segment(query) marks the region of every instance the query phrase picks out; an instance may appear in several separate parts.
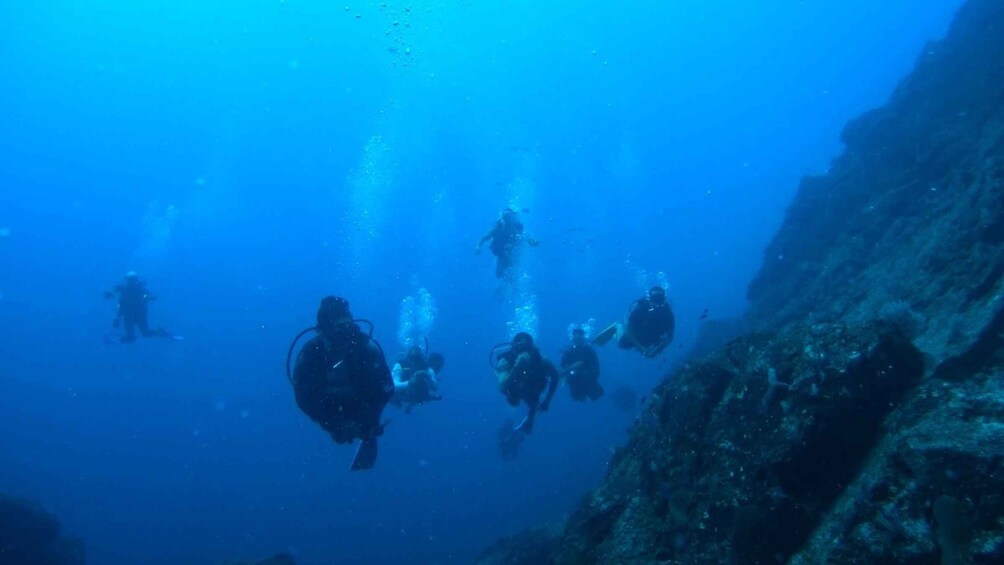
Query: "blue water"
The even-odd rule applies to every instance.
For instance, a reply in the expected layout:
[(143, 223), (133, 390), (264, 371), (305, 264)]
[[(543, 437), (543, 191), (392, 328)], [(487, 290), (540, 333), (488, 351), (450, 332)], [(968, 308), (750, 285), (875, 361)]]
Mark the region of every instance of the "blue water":
[[(316, 1), (45, 0), (0, 5), (0, 491), (40, 500), (87, 543), (89, 564), (214, 564), (290, 550), (301, 563), (469, 563), (491, 540), (561, 518), (602, 478), (611, 449), (622, 442), (633, 417), (605, 402), (573, 404), (563, 388), (515, 462), (501, 461), (494, 441), (497, 425), (518, 415), (497, 392), (485, 359), (489, 348), (519, 328), (533, 331), (546, 355), (558, 356), (570, 323), (611, 323), (645, 287), (662, 282), (675, 306), (678, 338), (659, 362), (614, 350), (601, 351), (607, 391), (626, 384), (643, 394), (693, 342), (704, 308), (715, 319), (740, 315), (746, 286), (802, 175), (822, 173), (840, 149), (839, 130), (848, 119), (885, 101), (929, 41), (942, 36), (960, 0), (887, 0), (642, 1), (630, 3), (507, 1), (326, 2)], [(400, 325), (410, 323), (448, 358), (441, 385), (446, 400), (405, 414), (394, 410), (375, 471), (348, 473), (352, 449), (336, 445), (297, 408), (282, 369), (290, 337), (312, 323), (318, 300), (328, 293), (348, 297), (357, 316), (369, 318), (390, 356), (401, 350)], [(129, 346), (103, 345), (114, 309), (100, 294), (130, 269), (137, 269), (160, 299), (151, 308), (151, 321), (186, 336), (187, 341), (143, 340)], [(473, 245), (507, 204), (531, 209), (522, 219), (542, 246), (526, 254), (517, 287), (499, 293), (490, 254), (474, 255)], [(417, 297), (412, 317), (401, 315), (406, 297)]]

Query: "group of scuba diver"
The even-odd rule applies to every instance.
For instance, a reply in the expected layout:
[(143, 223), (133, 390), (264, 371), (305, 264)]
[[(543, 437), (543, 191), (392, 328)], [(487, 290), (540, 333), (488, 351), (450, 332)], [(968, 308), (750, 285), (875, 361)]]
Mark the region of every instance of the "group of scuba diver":
[[(389, 423), (382, 419), (384, 408), (390, 403), (408, 412), (416, 405), (442, 400), (438, 379), (445, 362), (443, 355), (413, 345), (390, 368), (382, 347), (373, 336), (373, 323), (353, 317), (348, 300), (332, 295), (322, 299), (316, 315), (316, 325), (302, 331), (293, 339), (286, 357), (286, 375), (292, 386), (298, 408), (340, 444), (360, 442), (350, 468), (358, 471), (372, 468), (377, 460), (378, 440)], [(593, 346), (603, 346), (614, 340), (621, 349), (634, 349), (647, 358), (655, 358), (673, 341), (675, 317), (662, 287), (657, 286), (632, 303), (623, 321), (614, 323), (588, 341), (585, 330), (576, 326), (557, 366), (541, 354), (530, 333), (518, 332), (511, 340), (495, 346), (488, 355), (500, 392), (512, 407), (526, 405), (527, 413), (519, 424), (507, 423), (499, 432), (499, 446), (504, 458), (514, 457), (523, 438), (533, 431), (538, 412), (547, 412), (561, 380), (565, 380), (574, 401), (597, 400), (605, 393), (600, 381), (600, 360)], [(496, 260), (496, 278), (511, 281), (521, 247), (540, 245), (526, 234), (516, 212), (506, 207), (490, 232), (478, 242), (477, 252), (487, 241)], [(164, 330), (149, 330), (146, 319), (146, 302), (152, 299), (141, 280), (131, 271), (123, 284), (115, 289), (119, 296), (119, 317), (127, 330), (121, 342), (134, 341), (136, 326), (144, 336), (171, 336)], [(293, 363), (297, 343), (310, 332), (316, 333), (301, 348)]]

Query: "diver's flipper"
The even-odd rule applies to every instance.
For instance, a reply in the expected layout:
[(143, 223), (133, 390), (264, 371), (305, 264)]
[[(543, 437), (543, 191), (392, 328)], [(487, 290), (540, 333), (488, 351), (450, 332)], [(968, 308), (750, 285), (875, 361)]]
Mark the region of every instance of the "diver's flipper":
[(351, 465), (350, 470), (355, 471), (372, 469), (376, 461), (378, 453), (377, 439), (368, 439), (361, 442), (357, 450)]
[(618, 328), (618, 323), (615, 322), (598, 334), (592, 339), (592, 343), (599, 346), (605, 345), (616, 335)]
[(168, 338), (175, 341), (182, 341), (185, 339), (183, 336), (172, 334), (165, 329), (161, 328), (158, 328), (151, 333), (152, 336), (157, 337), (163, 337)]
[(533, 420), (529, 415), (524, 418), (520, 424), (512, 430), (516, 433), (531, 434), (533, 427)]

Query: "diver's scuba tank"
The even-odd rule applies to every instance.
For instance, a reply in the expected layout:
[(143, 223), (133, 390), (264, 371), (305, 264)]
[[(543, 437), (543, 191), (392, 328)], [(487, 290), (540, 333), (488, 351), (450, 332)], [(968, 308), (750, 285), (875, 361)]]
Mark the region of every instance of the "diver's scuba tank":
[[(298, 342), (303, 336), (312, 331), (320, 331), (316, 325), (305, 329), (298, 333), (292, 341), (288, 350), (286, 362), (286, 373), (288, 381), (293, 384), (291, 368), (291, 362), (293, 353)], [(374, 330), (374, 324), (370, 321), (366, 319), (352, 319), (351, 323), (355, 324), (358, 330), (358, 324), (362, 323), (368, 326), (367, 338), (376, 345), (382, 356), (384, 355), (383, 348), (373, 336)]]
[(501, 342), (490, 349), (488, 357), (488, 362), (492, 369), (496, 370), (497, 360), (499, 357), (512, 349), (512, 342)]

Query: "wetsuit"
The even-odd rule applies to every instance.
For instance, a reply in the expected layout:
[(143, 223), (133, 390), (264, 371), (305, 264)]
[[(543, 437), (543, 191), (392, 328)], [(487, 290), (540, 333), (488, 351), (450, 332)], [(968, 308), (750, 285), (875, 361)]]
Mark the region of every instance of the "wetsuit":
[(293, 374), (294, 389), (297, 403), (301, 410), (328, 432), (337, 443), (347, 443), (355, 439), (368, 439), (380, 434), (380, 415), (394, 392), (394, 384), (383, 353), (371, 339), (354, 324), (345, 324), (338, 327), (332, 335), (317, 335), (305, 345), (298, 356)]
[(636, 301), (629, 314), (626, 330), (618, 343), (619, 347), (626, 349), (634, 348), (639, 345), (645, 349), (660, 345), (660, 350), (672, 341), (675, 328), (675, 318), (671, 308), (668, 303), (656, 305), (646, 298)]
[(598, 399), (604, 392), (598, 381), (600, 374), (600, 367), (597, 353), (591, 346), (584, 344), (570, 346), (563, 352), (561, 360), (561, 368), (568, 384), (572, 400), (584, 400), (587, 396), (593, 400)]

